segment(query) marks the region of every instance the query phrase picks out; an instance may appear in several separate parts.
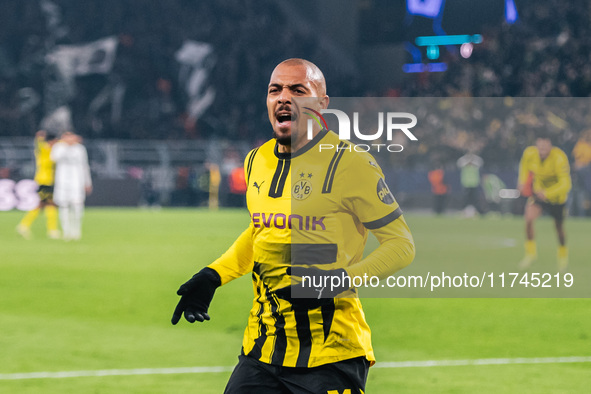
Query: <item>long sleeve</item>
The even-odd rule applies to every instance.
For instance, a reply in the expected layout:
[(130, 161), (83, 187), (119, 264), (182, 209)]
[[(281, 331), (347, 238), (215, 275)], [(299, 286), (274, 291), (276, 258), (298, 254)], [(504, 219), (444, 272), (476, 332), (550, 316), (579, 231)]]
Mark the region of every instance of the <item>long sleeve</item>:
[(571, 187), (570, 167), (569, 164), (568, 159), (565, 154), (561, 154), (556, 157), (555, 163), (555, 170), (557, 178), (557, 182), (553, 185), (549, 187), (545, 190), (545, 195), (550, 201), (560, 199), (560, 196), (564, 196), (570, 191)]
[(240, 235), (226, 252), (207, 267), (214, 269), (220, 276), (222, 285), (227, 283), (252, 271), (253, 267), (253, 234), (254, 228), (251, 222), (248, 228)]
[(50, 156), (52, 161), (56, 162), (60, 161), (63, 157), (65, 153), (65, 145), (63, 142), (59, 142), (55, 144), (51, 150)]
[(524, 152), (521, 159), (519, 164), (518, 183), (518, 187), (525, 185), (528, 179), (530, 170), (529, 165), (529, 159), (531, 154), (530, 152), (532, 147), (528, 147)]
[(81, 152), (82, 158), (81, 163), (83, 167), (84, 185), (86, 187), (92, 187), (92, 182), (89, 164), (88, 159), (87, 151), (85, 147), (81, 145)]
[(355, 265), (345, 268), (350, 277), (358, 276), (362, 277), (365, 274), (372, 276), (376, 276), (382, 279), (396, 272), (410, 264), (413, 260), (415, 256), (415, 248), (414, 241), (409, 228), (403, 217), (401, 215), (399, 218), (382, 227), (371, 231), (381, 243), (379, 247), (375, 249), (372, 253)]

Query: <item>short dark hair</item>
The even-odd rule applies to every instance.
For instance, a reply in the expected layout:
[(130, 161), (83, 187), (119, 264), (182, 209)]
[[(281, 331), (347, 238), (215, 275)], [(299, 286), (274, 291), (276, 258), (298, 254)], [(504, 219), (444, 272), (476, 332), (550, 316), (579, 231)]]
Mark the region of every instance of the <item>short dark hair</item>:
[(549, 132), (545, 130), (536, 130), (535, 133), (536, 140), (539, 139), (550, 140), (551, 143), (553, 143), (554, 136)]
[(45, 140), (48, 142), (58, 139), (57, 134), (49, 132), (46, 135)]

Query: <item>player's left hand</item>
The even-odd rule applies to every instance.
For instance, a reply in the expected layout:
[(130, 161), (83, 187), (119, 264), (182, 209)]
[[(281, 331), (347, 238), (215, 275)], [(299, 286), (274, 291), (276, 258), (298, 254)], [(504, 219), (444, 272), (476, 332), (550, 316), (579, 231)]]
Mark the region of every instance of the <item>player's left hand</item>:
[(344, 269), (324, 270), (312, 267), (307, 268), (298, 266), (287, 267), (286, 274), (298, 279), (299, 283), (282, 288), (275, 291), (278, 297), (290, 302), (295, 307), (302, 307), (308, 309), (313, 309), (328, 304), (333, 303), (334, 298), (345, 291), (349, 290), (350, 281), (347, 273)]
[(217, 287), (221, 286), (221, 280), (219, 274), (214, 270), (206, 266), (180, 287), (177, 293), (181, 298), (174, 311), (171, 321), (173, 325), (177, 324), (183, 314), (188, 322), (193, 323), (196, 321), (202, 322), (205, 320), (210, 320), (208, 313), (208, 309)]
[(547, 198), (544, 191), (536, 191), (535, 194), (536, 198), (542, 201), (547, 201)]

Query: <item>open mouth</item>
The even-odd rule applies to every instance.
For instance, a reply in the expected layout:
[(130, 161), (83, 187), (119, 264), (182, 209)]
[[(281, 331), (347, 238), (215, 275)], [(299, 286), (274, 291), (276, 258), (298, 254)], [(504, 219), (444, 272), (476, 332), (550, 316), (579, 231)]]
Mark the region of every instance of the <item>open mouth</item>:
[(296, 120), (297, 116), (296, 114), (289, 111), (281, 110), (283, 111), (277, 111), (275, 115), (278, 122), (279, 126), (286, 127), (287, 127), (291, 126), (291, 122), (295, 120)]
[(292, 119), (292, 118), (291, 114), (278, 114), (277, 117), (276, 117), (279, 122), (291, 121)]

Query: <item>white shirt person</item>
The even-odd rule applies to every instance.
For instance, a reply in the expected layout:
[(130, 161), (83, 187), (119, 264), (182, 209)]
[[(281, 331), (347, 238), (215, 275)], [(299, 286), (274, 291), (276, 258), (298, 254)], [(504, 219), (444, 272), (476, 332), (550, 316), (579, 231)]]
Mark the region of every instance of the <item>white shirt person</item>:
[(56, 167), (55, 174), (54, 199), (59, 208), (61, 225), (62, 226), (64, 240), (77, 240), (81, 238), (81, 227), (86, 195), (92, 191), (92, 184), (86, 148), (81, 143), (81, 138), (77, 135), (71, 132), (67, 132), (62, 135), (61, 140), (53, 146), (51, 153), (51, 158), (55, 163)]

